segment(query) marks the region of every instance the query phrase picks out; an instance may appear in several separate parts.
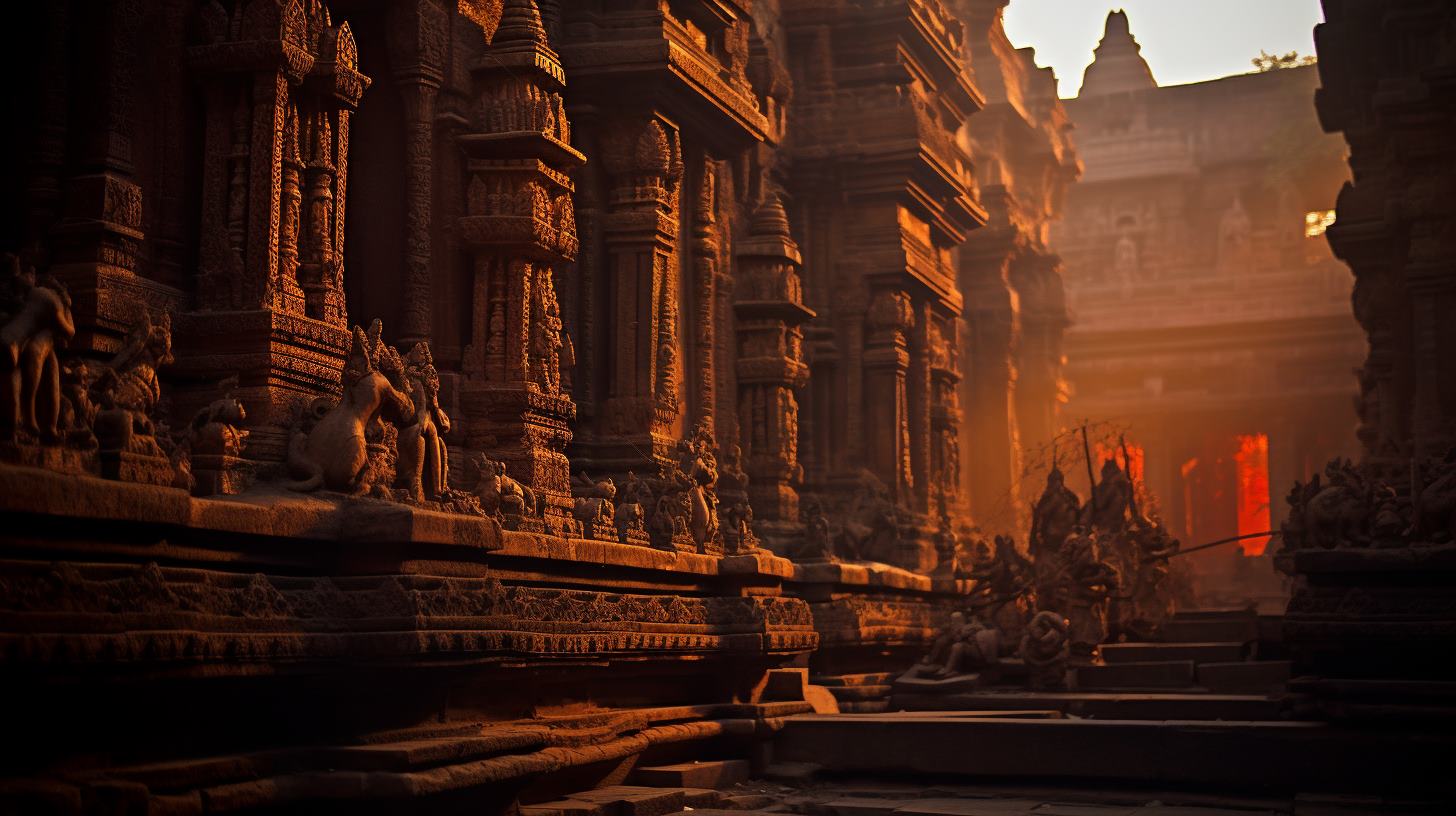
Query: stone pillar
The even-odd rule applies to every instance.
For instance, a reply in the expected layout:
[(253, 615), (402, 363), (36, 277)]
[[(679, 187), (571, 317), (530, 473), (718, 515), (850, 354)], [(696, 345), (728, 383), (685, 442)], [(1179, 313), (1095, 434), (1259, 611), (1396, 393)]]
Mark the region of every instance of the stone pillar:
[(873, 296), (866, 318), (867, 334), (864, 347), (864, 394), (866, 443), (869, 469), (884, 482), (897, 502), (907, 502), (914, 489), (914, 476), (911, 465), (909, 409), (907, 389), (907, 375), (911, 361), (906, 334), (915, 327), (915, 313), (909, 293), (898, 290), (881, 290)]
[(1020, 332), (1018, 295), (1009, 284), (1010, 267), (1015, 249), (1014, 234), (1005, 227), (987, 227), (979, 231), (960, 251), (960, 286), (966, 300), (966, 321), (969, 327), (970, 373), (961, 383), (962, 399), (970, 418), (962, 427), (962, 449), (975, 466), (963, 469), (961, 482), (970, 497), (972, 512), (978, 523), (990, 529), (1017, 529), (1020, 518), (1019, 478), (1021, 466), (1019, 432), (1015, 402), (1017, 382), (1016, 358)]
[(576, 447), (581, 464), (596, 472), (623, 473), (629, 470), (655, 475), (658, 466), (672, 458), (673, 428), (679, 412), (680, 379), (678, 353), (678, 209), (683, 169), (679, 137), (675, 127), (654, 115), (622, 117), (602, 122), (602, 161), (607, 173), (606, 202), (599, 219), (607, 266), (595, 291), (605, 299), (609, 325), (604, 347), (594, 350), (589, 364), (606, 367), (605, 393), (597, 395), (599, 411), (593, 439), (585, 439)]
[(176, 319), (175, 413), (184, 416), (217, 396), (217, 382), (236, 375), (234, 395), (246, 405), (250, 432), (245, 457), (265, 464), (284, 460), (289, 429), (308, 400), (336, 390), (349, 340), (343, 294), (343, 256), (350, 116), (370, 81), (358, 71), (357, 46), (347, 23), (333, 24), (327, 8), (317, 3), (306, 13), (288, 14), (268, 3), (252, 3), (230, 17), (219, 5), (205, 7), (197, 20), (203, 43), (188, 50), (191, 63), (205, 78), (205, 139), (197, 309)]
[(738, 277), (735, 289), (734, 311), (737, 336), (737, 363), (740, 433), (749, 481), (749, 495), (756, 519), (755, 528), (775, 551), (789, 557), (802, 534), (796, 485), (801, 473), (798, 457), (799, 434), (797, 390), (807, 384), (809, 372), (803, 358), (801, 325), (816, 315), (803, 304), (800, 274), (801, 256), (797, 245), (790, 236), (788, 218), (776, 195), (760, 206), (754, 215), (747, 237), (737, 244)]
[(444, 78), (444, 63), (449, 19), (445, 11), (429, 0), (391, 4), (385, 19), (389, 27), (387, 43), (394, 77), (404, 108), (405, 251), (400, 294), (402, 301), (399, 344), (406, 348), (417, 342), (432, 340), (433, 270), (431, 265), (434, 187), (435, 100)]
[(578, 243), (568, 170), (586, 161), (570, 144), (570, 130), (561, 98), (566, 79), (559, 59), (548, 43), (534, 0), (508, 0), (490, 52), (473, 68), (485, 118), (482, 130), (459, 140), (469, 159), (468, 214), (460, 220), (461, 233), (471, 253), (474, 272), (471, 341), (464, 353), (462, 395), (466, 449), (482, 450), (505, 464), (508, 474), (537, 493), (542, 518), (515, 520), (518, 526), (568, 534), (574, 530), (565, 451), (576, 406), (561, 386), (562, 323), (555, 293), (555, 268), (576, 258)]
[(95, 12), (59, 22), (76, 30), (75, 40), (93, 55), (96, 69), (84, 77), (73, 75), (76, 81), (69, 91), (81, 102), (72, 109), (78, 114), (67, 129), (87, 137), (72, 147), (80, 156), (72, 163), (75, 173), (65, 181), (62, 216), (52, 230), (52, 273), (66, 285), (72, 297), (76, 332), (70, 348), (106, 355), (119, 350), (121, 338), (146, 310), (169, 309), (181, 300), (177, 291), (155, 286), (136, 274), (143, 249), (143, 192), (135, 180), (132, 153), (134, 95), (138, 93), (135, 77), (143, 33), (139, 29), (142, 12), (138, 0), (124, 0), (99, 7)]
[[(1011, 268), (1011, 281), (1015, 288), (1019, 305), (1020, 333), (1017, 354), (1015, 399), (1019, 437), (1023, 449), (1038, 450), (1046, 446), (1058, 431), (1060, 406), (1066, 401), (1066, 386), (1063, 376), (1065, 361), (1063, 350), (1063, 335), (1070, 322), (1066, 306), (1059, 257), (1048, 253), (1030, 252), (1016, 259)], [(1025, 463), (1036, 467), (1040, 463)]]

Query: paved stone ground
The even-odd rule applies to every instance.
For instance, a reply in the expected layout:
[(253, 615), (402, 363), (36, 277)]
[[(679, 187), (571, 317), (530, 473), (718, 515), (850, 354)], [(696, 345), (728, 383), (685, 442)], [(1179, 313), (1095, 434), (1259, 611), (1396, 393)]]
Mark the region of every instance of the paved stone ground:
[(819, 780), (808, 769), (785, 764), (769, 768), (770, 780), (756, 779), (725, 786), (720, 789), (622, 785), (576, 794), (560, 801), (522, 807), (522, 816), (666, 816), (685, 812), (694, 816), (757, 816), (761, 814), (815, 816), (1375, 816), (1379, 814), (1429, 815), (1453, 813), (1449, 805), (1392, 801), (1356, 796), (1301, 796), (1277, 799), (1244, 798), (1206, 793), (953, 784), (916, 784), (869, 780)]

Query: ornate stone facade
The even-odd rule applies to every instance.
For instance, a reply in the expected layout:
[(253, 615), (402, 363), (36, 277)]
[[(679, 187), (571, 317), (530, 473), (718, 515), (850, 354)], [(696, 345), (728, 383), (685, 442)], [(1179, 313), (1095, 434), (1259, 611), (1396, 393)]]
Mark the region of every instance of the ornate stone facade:
[(1296, 685), (1315, 714), (1352, 719), (1398, 720), (1433, 729), (1448, 720), (1451, 702), (1449, 672), (1443, 664), (1452, 647), (1456, 621), (1451, 529), (1453, 421), (1456, 410), (1449, 397), (1450, 337), (1443, 320), (1451, 302), (1453, 246), (1448, 202), (1456, 167), (1445, 144), (1456, 123), (1456, 61), (1441, 34), (1456, 24), (1456, 11), (1444, 4), (1402, 1), (1376, 5), (1326, 1), (1325, 22), (1316, 29), (1321, 86), (1314, 97), (1322, 126), (1345, 136), (1353, 179), (1340, 190), (1334, 221), (1327, 231), (1329, 245), (1354, 274), (1354, 312), (1368, 338), (1368, 353), (1359, 373), (1360, 462), (1337, 461), (1291, 490), (1280, 565), (1296, 580), (1284, 628), (1305, 679)]
[[(966, 419), (984, 399), (969, 359), (987, 352), (960, 245), (989, 218), (976, 200), (976, 167), (998, 167), (1005, 200), (1011, 171), (1055, 177), (994, 212), (1038, 259), (1040, 230), (1073, 166), (1049, 78), (1004, 41), (997, 2), (922, 0), (403, 1), (227, 0), (90, 5), (66, 0), (30, 9), (38, 30), (21, 150), (5, 156), (5, 196), (26, 203), (5, 230), (0, 296), (5, 362), (0, 443), (0, 563), (0, 663), (35, 704), (14, 728), (30, 750), (19, 795), (99, 811), (121, 796), (128, 808), (311, 809), (345, 798), (366, 809), (432, 812), (509, 803), (685, 743), (747, 756), (784, 716), (813, 709), (806, 694), (765, 697), (773, 671), (809, 672), (863, 711), (884, 707), (888, 686), (876, 679), (922, 649), (937, 621), (974, 589), (952, 566), (957, 530), (973, 519), (964, 491), (984, 429)], [(1040, 429), (1056, 402), (1060, 319), (1054, 263), (1004, 268), (1021, 297), (1025, 388), (1016, 399), (1017, 423)], [(966, 124), (985, 105), (971, 69), (998, 87), (985, 131)], [(75, 680), (94, 692), (60, 724), (41, 715), (64, 709)]]

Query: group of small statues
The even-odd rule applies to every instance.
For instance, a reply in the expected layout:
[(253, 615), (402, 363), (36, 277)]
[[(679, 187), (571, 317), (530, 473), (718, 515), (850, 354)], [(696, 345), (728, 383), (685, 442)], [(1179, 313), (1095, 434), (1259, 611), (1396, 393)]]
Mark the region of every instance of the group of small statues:
[[(244, 456), (248, 435), (244, 405), (233, 394), (237, 378), (219, 384), (219, 396), (197, 411), (190, 422), (173, 427), (165, 420), (171, 408), (157, 371), (172, 362), (170, 315), (142, 312), (111, 361), (100, 362), (69, 350), (76, 333), (70, 295), (62, 283), (7, 254), (0, 263), (0, 367), (0, 455), (13, 462), (192, 490), (200, 495), (240, 493), (254, 483), (257, 467)], [(378, 319), (366, 330), (355, 326), (336, 396), (319, 396), (301, 406), (288, 442), (283, 487), (300, 492), (326, 491), (393, 501), (443, 511), (498, 517), (515, 529), (543, 530), (546, 498), (510, 475), (508, 464), (479, 451), (462, 454), (464, 467), (453, 469), (447, 440), (453, 424), (440, 402), (441, 382), (428, 343), (417, 343), (405, 353), (386, 342)], [(592, 478), (583, 473), (572, 479), (567, 531), (598, 539), (702, 553), (743, 552), (757, 546), (737, 448), (720, 474), (717, 444), (709, 423), (699, 423), (658, 473), (641, 478), (629, 471), (620, 486), (610, 477)], [(719, 477), (724, 475), (733, 495), (720, 525)]]
[(0, 386), (0, 440), (7, 458), (25, 463), (75, 468), (118, 479), (192, 488), (190, 453), (194, 446), (209, 450), (220, 444), (210, 419), (227, 414), (231, 407), (214, 403), (174, 434), (161, 419), (164, 409), (158, 369), (172, 361), (170, 321), (165, 314), (157, 318), (143, 312), (110, 361), (89, 360), (69, 351), (76, 332), (69, 292), (59, 280), (22, 265), (18, 256), (6, 255), (0, 265), (0, 343), (4, 348)]
[(1322, 478), (1318, 473), (1307, 482), (1296, 481), (1287, 498), (1290, 510), (1281, 528), (1282, 551), (1291, 552), (1307, 548), (1364, 548), (1387, 549), (1418, 545), (1426, 546), (1456, 543), (1456, 449), (1443, 456), (1413, 459), (1405, 473), (1374, 463), (1356, 464), (1347, 459), (1333, 459), (1326, 467)]
[(1181, 547), (1161, 523), (1140, 510), (1131, 480), (1115, 459), (1108, 459), (1086, 505), (1066, 485), (1062, 472), (1054, 466), (1032, 514), (1030, 552), (1024, 556), (1010, 536), (996, 536), (992, 543), (976, 540), (965, 551), (945, 526), (941, 571), (971, 581), (964, 611), (956, 610), (912, 675), (940, 679), (971, 672), (993, 670), (1003, 659), (1018, 658), (1025, 664), (1029, 685), (1040, 690), (1065, 689), (1068, 665), (1099, 662), (1101, 645), (1115, 640), (1149, 640), (1174, 611), (1168, 561)]

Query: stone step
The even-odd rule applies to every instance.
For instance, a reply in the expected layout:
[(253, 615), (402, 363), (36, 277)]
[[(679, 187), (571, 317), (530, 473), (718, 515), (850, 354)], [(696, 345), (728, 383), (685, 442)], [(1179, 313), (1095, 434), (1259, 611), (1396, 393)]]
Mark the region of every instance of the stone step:
[(846, 701), (839, 704), (841, 712), (861, 714), (868, 713), (878, 713), (890, 711), (890, 702), (888, 697), (880, 699), (874, 700), (856, 700)]
[(1205, 642), (1226, 642), (1249, 643), (1259, 639), (1259, 626), (1257, 617), (1250, 616), (1246, 618), (1232, 619), (1208, 619), (1176, 620), (1170, 621), (1163, 625), (1159, 634), (1161, 641), (1166, 643)]
[(893, 710), (927, 712), (942, 709), (971, 709), (983, 716), (986, 711), (1001, 710), (1005, 717), (1024, 718), (1023, 712), (1052, 709), (1082, 718), (1144, 720), (1273, 720), (1281, 717), (1284, 703), (1265, 694), (1224, 694), (1193, 692), (1139, 692), (1133, 693), (1075, 692), (982, 691), (943, 696), (897, 695), (890, 701)]
[(746, 760), (720, 760), (692, 762), (637, 768), (633, 774), (633, 781), (640, 785), (662, 788), (695, 788), (722, 789), (747, 781), (750, 776), (750, 766)]
[[(681, 788), (660, 788), (641, 786), (616, 785), (574, 793), (560, 800), (538, 804), (521, 806), (522, 816), (664, 816), (682, 811), (685, 806), (690, 806), (688, 792)], [(702, 798), (694, 796), (694, 801), (703, 802)]]
[(882, 685), (833, 686), (825, 688), (841, 703), (853, 701), (876, 700), (888, 697), (892, 690), (892, 686), (886, 684)]
[(1235, 662), (1245, 659), (1247, 655), (1246, 644), (1241, 642), (1183, 642), (1179, 643), (1124, 643), (1104, 645), (1101, 649), (1104, 660), (1109, 664), (1167, 661), (1220, 662)]
[(811, 682), (816, 685), (831, 687), (875, 685), (888, 685), (898, 674), (894, 672), (879, 672), (875, 673), (828, 675), (816, 675), (811, 677)]
[(1448, 758), (1456, 751), (1456, 734), (1427, 734), (1417, 741), (1397, 730), (1347, 729), (1321, 723), (1287, 721), (1269, 722), (958, 718), (906, 714), (899, 717), (858, 717), (850, 715), (801, 715), (787, 719), (774, 744), (775, 761), (818, 763), (829, 774), (863, 779), (907, 775), (925, 778), (960, 777), (1101, 785), (1139, 781), (1142, 785), (1209, 788), (1225, 793), (1249, 791), (1294, 793), (1301, 790), (1350, 791), (1420, 791), (1449, 786)]
[(1191, 660), (1156, 660), (1143, 662), (1109, 663), (1105, 665), (1082, 666), (1075, 669), (1078, 688), (1134, 688), (1138, 689), (1157, 688), (1184, 688), (1193, 686), (1195, 677), (1195, 666)]
[(1198, 684), (1208, 690), (1221, 692), (1282, 690), (1290, 678), (1292, 666), (1291, 661), (1246, 661), (1223, 663), (1203, 663), (1198, 665), (1196, 672)]

